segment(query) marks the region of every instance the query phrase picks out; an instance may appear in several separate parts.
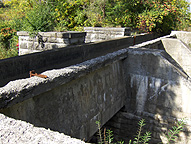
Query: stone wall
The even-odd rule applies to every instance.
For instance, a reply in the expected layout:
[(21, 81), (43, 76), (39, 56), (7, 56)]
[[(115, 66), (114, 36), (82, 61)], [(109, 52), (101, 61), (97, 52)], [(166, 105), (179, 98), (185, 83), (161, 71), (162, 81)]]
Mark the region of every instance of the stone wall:
[(125, 36), (130, 36), (131, 32), (131, 28), (128, 27), (124, 28), (110, 28), (94, 27), (85, 27), (84, 30), (87, 34), (86, 37), (86, 43), (91, 42), (106, 40), (114, 39), (117, 38)]
[(17, 32), (17, 34), (19, 37), (19, 55), (22, 55), (30, 53), (39, 52), (43, 51), (48, 50), (54, 49), (61, 48), (65, 47), (69, 45), (76, 45), (83, 44), (85, 41), (86, 32), (75, 32), (69, 31), (71, 32), (39, 32), (36, 36), (32, 36), (27, 32)]
[(109, 40), (125, 36), (129, 36), (131, 32), (131, 28), (113, 28), (85, 27), (84, 30), (86, 32), (77, 32), (73, 31), (65, 32), (40, 32), (35, 36), (30, 35), (28, 32), (18, 32), (17, 34), (19, 37), (19, 55), (22, 55), (37, 52), (61, 48), (71, 45), (77, 45), (85, 43), (93, 42), (103, 40)]

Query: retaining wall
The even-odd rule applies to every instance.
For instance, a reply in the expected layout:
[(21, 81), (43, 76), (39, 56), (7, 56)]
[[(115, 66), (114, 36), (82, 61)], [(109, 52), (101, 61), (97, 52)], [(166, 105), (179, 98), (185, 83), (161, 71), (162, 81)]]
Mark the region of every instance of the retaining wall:
[(112, 129), (114, 133), (116, 141), (123, 139), (127, 143), (135, 137), (138, 127), (138, 123), (143, 117), (146, 121), (146, 125), (144, 128), (143, 132), (150, 131), (152, 134), (150, 143), (161, 143), (159, 142), (167, 143), (167, 140), (165, 136), (167, 133), (178, 120), (185, 119), (186, 124), (182, 132), (178, 136), (175, 143), (180, 143), (178, 144), (186, 143), (186, 144), (190, 143), (191, 133), (190, 129), (191, 123), (191, 107), (189, 103), (191, 98), (191, 79), (182, 68), (169, 54), (164, 51), (164, 47), (159, 49), (145, 49), (149, 43), (150, 46), (151, 41), (142, 44), (130, 47), (127, 57), (124, 61), (125, 78), (127, 85), (127, 99), (125, 107), (118, 112), (106, 125), (106, 127)]

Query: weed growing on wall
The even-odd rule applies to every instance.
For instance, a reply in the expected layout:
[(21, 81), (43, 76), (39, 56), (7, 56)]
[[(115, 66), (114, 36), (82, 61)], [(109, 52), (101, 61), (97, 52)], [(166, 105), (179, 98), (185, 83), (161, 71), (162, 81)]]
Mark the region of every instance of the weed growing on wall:
[[(98, 129), (98, 133), (97, 131), (98, 137), (98, 144), (124, 144), (124, 141), (119, 141), (115, 143), (114, 140), (113, 131), (108, 129), (104, 128), (104, 132), (103, 130), (102, 132), (101, 125), (100, 121), (96, 121), (96, 122)], [(136, 135), (137, 136), (133, 139), (135, 140), (129, 140), (129, 144), (148, 144), (148, 143), (151, 139), (151, 132), (147, 131), (144, 133), (142, 133), (143, 129), (143, 128), (146, 124), (144, 119), (141, 119), (138, 123), (138, 127), (139, 125)], [(173, 142), (176, 142), (177, 136), (182, 131), (185, 124), (184, 119), (181, 120), (176, 122), (174, 126), (170, 129), (169, 129), (165, 135), (167, 139), (167, 143), (169, 144)]]
[[(141, 144), (139, 143), (143, 144), (146, 144), (151, 138), (151, 132), (147, 132), (142, 135), (142, 132), (143, 128), (146, 124), (144, 119), (141, 119), (138, 123), (139, 126), (136, 137), (135, 137), (133, 142), (132, 143), (135, 144)], [(129, 144), (131, 144), (131, 141), (130, 139)]]
[(183, 128), (185, 124), (184, 119), (181, 120), (176, 122), (175, 124), (176, 125), (171, 128), (173, 129), (169, 129), (169, 130), (166, 135), (166, 136), (168, 143), (169, 144), (172, 142), (175, 142), (178, 137), (177, 136), (183, 129)]
[(100, 121), (96, 121), (96, 122), (98, 129), (98, 144), (124, 144), (124, 142), (122, 141), (120, 141), (116, 143), (113, 142), (114, 137), (113, 136), (113, 131), (112, 131), (108, 129), (104, 128), (104, 132), (102, 133), (101, 125)]

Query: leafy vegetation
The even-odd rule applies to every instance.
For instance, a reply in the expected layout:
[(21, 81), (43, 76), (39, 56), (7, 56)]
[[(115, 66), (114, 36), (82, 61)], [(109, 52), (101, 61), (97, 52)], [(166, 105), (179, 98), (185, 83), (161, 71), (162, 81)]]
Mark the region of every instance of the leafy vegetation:
[[(96, 121), (96, 122), (98, 129), (98, 144), (124, 144), (124, 140), (123, 142), (122, 140), (115, 143), (114, 140), (113, 131), (108, 129), (104, 128), (104, 132), (102, 133), (101, 125), (100, 121)], [(147, 131), (144, 133), (142, 133), (143, 129), (143, 128), (146, 124), (144, 119), (141, 119), (138, 123), (138, 128), (136, 136), (133, 141), (131, 140), (129, 140), (129, 144), (148, 144), (148, 143), (151, 139), (151, 132)], [(185, 124), (184, 119), (180, 119), (182, 120), (176, 122), (172, 129), (169, 129), (165, 135), (167, 139), (167, 143), (169, 144), (173, 142), (176, 142), (176, 139), (179, 137), (177, 136), (182, 130), (183, 132), (183, 127), (184, 127), (186, 123)]]
[[(190, 26), (190, 14), (188, 11), (188, 2), (185, 0), (48, 0), (44, 1), (28, 0), (5, 0), (0, 3), (0, 30), (8, 28), (12, 30), (19, 31), (29, 31), (33, 32), (46, 31), (63, 31), (70, 30), (79, 31), (83, 30), (83, 27), (91, 26), (110, 27), (130, 27), (139, 29), (142, 32), (159, 32), (165, 34), (169, 33), (172, 30), (186, 30), (186, 28)], [(3, 40), (2, 38), (3, 34), (1, 34), (1, 39), (0, 43), (2, 48), (12, 48), (13, 36)], [(12, 35), (16, 36), (16, 32)]]
[(166, 135), (166, 136), (168, 143), (169, 144), (172, 142), (175, 142), (178, 137), (177, 136), (183, 129), (183, 128), (185, 124), (184, 119), (181, 120), (176, 122), (175, 126), (173, 126), (171, 130), (170, 128), (169, 130)]

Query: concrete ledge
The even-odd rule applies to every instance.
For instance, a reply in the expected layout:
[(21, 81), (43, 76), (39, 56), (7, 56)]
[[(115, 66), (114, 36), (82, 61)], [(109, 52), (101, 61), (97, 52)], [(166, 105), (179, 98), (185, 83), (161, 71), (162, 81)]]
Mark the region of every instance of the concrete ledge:
[(47, 128), (58, 131), (77, 138), (88, 140), (97, 130), (95, 123), (92, 128), (92, 123), (99, 120), (104, 124), (111, 117), (120, 109), (124, 106), (126, 92), (122, 67), (123, 65), (121, 59), (125, 59), (126, 48), (94, 59), (89, 60), (79, 64), (60, 69), (46, 71), (42, 74), (48, 75), (47, 79), (36, 77), (9, 82), (6, 86), (0, 88), (0, 103), (1, 107), (0, 112), (12, 117), (30, 122), (37, 126), (41, 126)]
[(191, 32), (183, 31), (172, 31), (170, 35), (175, 36), (178, 40), (179, 38), (182, 42), (186, 43), (186, 44), (191, 46)]
[(122, 59), (126, 56), (124, 56), (127, 51), (126, 49), (123, 49), (116, 52), (105, 55), (107, 56), (103, 56), (90, 60), (86, 61), (82, 63), (68, 67), (61, 69), (53, 70), (49, 70), (45, 72), (41, 73), (48, 76), (47, 80), (42, 78), (37, 77), (33, 77), (24, 79), (17, 80), (9, 82), (5, 87), (0, 88), (0, 108), (10, 107), (11, 106), (19, 102), (21, 102), (32, 97), (40, 94), (50, 90), (61, 85), (65, 84), (70, 81), (77, 78), (81, 77), (92, 71), (93, 71), (113, 62), (116, 59)]
[(84, 144), (86, 143), (82, 141), (63, 134), (64, 133), (60, 133), (52, 131), (48, 129), (36, 127), (31, 124), (20, 120), (16, 120), (12, 118), (10, 118), (2, 114), (0, 114), (0, 131), (1, 135), (0, 140), (2, 144), (11, 143), (18, 143), (27, 144), (31, 143), (36, 144), (43, 144), (47, 143), (52, 144), (50, 143), (58, 144), (62, 143), (67, 144), (73, 144), (71, 143), (78, 144)]

